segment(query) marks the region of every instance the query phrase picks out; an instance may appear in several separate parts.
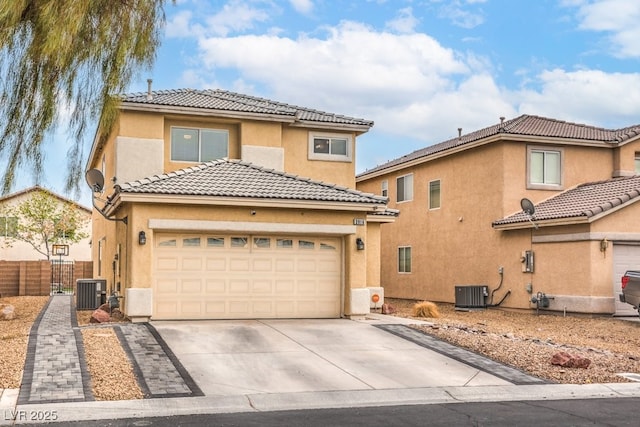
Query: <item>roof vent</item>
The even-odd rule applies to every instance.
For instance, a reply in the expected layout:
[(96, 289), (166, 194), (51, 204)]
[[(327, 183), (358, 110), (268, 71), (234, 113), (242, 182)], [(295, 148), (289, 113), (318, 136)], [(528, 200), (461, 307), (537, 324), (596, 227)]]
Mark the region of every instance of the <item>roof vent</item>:
[(500, 124), (503, 125), (504, 123), (505, 118), (506, 117), (502, 116), (500, 118)]
[(152, 86), (153, 80), (151, 79), (147, 79), (148, 87), (147, 95), (146, 99), (150, 102), (153, 98), (152, 93)]
[(458, 137), (460, 138), (462, 134), (462, 128), (458, 128)]

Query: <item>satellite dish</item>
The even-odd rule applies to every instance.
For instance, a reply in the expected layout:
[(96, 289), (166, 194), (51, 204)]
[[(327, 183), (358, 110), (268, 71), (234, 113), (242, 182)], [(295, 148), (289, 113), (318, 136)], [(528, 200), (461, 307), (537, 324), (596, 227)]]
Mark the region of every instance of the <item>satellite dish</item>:
[(101, 171), (97, 169), (90, 169), (85, 173), (85, 178), (88, 184), (91, 188), (94, 193), (102, 192), (104, 185), (104, 177)]
[(523, 211), (529, 216), (533, 216), (535, 213), (535, 209), (534, 205), (529, 199), (525, 198), (523, 198), (520, 203)]

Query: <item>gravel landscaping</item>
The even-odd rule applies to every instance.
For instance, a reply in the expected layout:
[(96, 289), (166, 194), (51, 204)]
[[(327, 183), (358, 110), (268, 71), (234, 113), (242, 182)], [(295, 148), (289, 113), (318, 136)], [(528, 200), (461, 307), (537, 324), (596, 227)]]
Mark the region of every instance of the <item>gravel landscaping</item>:
[[(558, 383), (576, 384), (630, 382), (619, 373), (636, 373), (640, 379), (640, 322), (633, 322), (617, 319), (610, 316), (595, 316), (551, 314), (538, 314), (534, 311), (511, 311), (499, 309), (468, 311), (455, 310), (452, 304), (437, 304), (440, 318), (419, 318), (432, 323), (432, 326), (420, 326), (416, 328), (451, 343), (484, 355), (494, 360), (510, 365), (535, 376), (548, 379)], [(550, 364), (552, 356), (561, 351), (576, 356), (589, 359), (591, 363), (588, 368), (566, 368)], [(393, 315), (412, 318), (412, 308), (417, 301), (390, 299), (384, 300), (398, 311)]]
[[(582, 384), (593, 383), (627, 382), (619, 373), (634, 373), (640, 375), (640, 322), (631, 322), (606, 316), (588, 316), (545, 314), (536, 315), (535, 311), (512, 311), (497, 309), (470, 311), (458, 311), (450, 304), (437, 304), (440, 318), (418, 318), (428, 321), (429, 325), (415, 327), (424, 332), (520, 369), (530, 374), (560, 383)], [(85, 349), (85, 356), (92, 380), (93, 393), (98, 400), (115, 400), (138, 399), (143, 397), (136, 381), (134, 371), (113, 330), (108, 324), (98, 327), (88, 324), (91, 311), (79, 311), (77, 315), (82, 332)], [(13, 320), (0, 321), (0, 388), (19, 388), (25, 360), (30, 327), (50, 297), (12, 297), (0, 299), (0, 303), (15, 305), (17, 317)], [(560, 351), (589, 359), (591, 363), (588, 368), (565, 368), (551, 364), (551, 356)], [(415, 301), (386, 298), (386, 302), (396, 309), (395, 316), (410, 318)]]

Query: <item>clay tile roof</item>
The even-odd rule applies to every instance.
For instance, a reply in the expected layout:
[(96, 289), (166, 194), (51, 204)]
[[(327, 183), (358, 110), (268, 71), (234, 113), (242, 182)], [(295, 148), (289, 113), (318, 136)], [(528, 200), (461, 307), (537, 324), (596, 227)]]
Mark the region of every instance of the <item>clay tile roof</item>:
[(387, 198), (293, 175), (264, 168), (237, 160), (218, 160), (179, 170), (171, 173), (153, 176), (116, 186), (118, 192), (163, 195), (181, 195), (215, 197), (246, 198), (332, 202), (359, 203), (373, 205), (387, 205)]
[[(582, 184), (574, 188), (561, 193), (536, 205), (533, 220), (539, 221), (570, 218), (587, 219), (632, 201), (640, 200), (640, 175), (630, 177), (618, 178), (604, 181)], [(524, 211), (515, 214), (494, 222), (493, 226), (530, 222)]]
[(152, 91), (149, 97), (147, 92), (142, 92), (124, 95), (121, 100), (125, 105), (129, 103), (155, 105), (172, 107), (195, 108), (231, 112), (259, 114), (280, 116), (289, 120), (330, 123), (362, 126), (369, 127), (374, 126), (372, 121), (329, 113), (237, 93), (216, 89), (197, 90), (193, 89), (175, 89), (171, 90)]
[(640, 134), (640, 125), (614, 130), (601, 128), (530, 115), (522, 115), (516, 118), (488, 127), (433, 145), (415, 151), (411, 153), (366, 171), (358, 176), (365, 176), (372, 173), (458, 147), (496, 135), (530, 136), (565, 139), (570, 139), (606, 144), (618, 143), (634, 137)]

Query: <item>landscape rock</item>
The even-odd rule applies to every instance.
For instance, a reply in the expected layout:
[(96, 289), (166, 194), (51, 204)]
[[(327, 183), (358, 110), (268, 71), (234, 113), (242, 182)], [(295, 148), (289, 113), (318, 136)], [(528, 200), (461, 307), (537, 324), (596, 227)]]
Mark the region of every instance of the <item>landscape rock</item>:
[(550, 361), (552, 365), (555, 365), (568, 368), (580, 368), (584, 369), (588, 368), (591, 363), (590, 359), (570, 354), (566, 352), (562, 351), (553, 355)]
[(96, 309), (103, 311), (107, 313), (111, 313), (111, 311), (110, 307), (108, 303), (106, 303), (101, 305)]
[(0, 320), (11, 320), (15, 319), (15, 308), (13, 305), (7, 304), (0, 304)]
[(382, 305), (382, 314), (392, 314), (396, 312), (396, 309), (391, 305), (386, 303)]
[(99, 308), (94, 311), (90, 319), (90, 323), (103, 323), (108, 322), (112, 319), (109, 313)]

